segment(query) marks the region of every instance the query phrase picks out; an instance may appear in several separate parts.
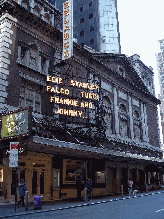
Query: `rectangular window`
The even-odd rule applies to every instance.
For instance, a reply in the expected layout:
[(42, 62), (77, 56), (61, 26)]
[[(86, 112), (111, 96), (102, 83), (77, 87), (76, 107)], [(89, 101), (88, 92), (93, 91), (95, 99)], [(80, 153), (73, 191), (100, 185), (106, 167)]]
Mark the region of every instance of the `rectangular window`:
[(93, 37), (90, 41), (90, 45), (93, 45), (94, 43), (94, 41)]
[(83, 12), (83, 6), (80, 7), (80, 12)]
[(80, 37), (83, 36), (84, 36), (84, 30), (80, 31)]
[(80, 19), (80, 24), (84, 23), (84, 17)]
[(92, 2), (90, 2), (89, 5), (89, 7), (92, 7)]
[(19, 105), (21, 107), (31, 106), (33, 107), (33, 111), (35, 111), (39, 113), (41, 113), (41, 93), (39, 92), (40, 90), (40, 86), (38, 85), (34, 85), (31, 83), (27, 83), (24, 81), (20, 87)]
[(89, 15), (89, 19), (92, 19), (93, 17), (93, 13), (90, 13)]
[(94, 26), (91, 26), (90, 28), (90, 32), (93, 32), (94, 30)]
[(77, 178), (80, 178), (82, 180), (86, 180), (86, 162), (81, 160), (73, 160), (67, 159), (69, 160), (63, 160), (63, 182), (66, 183), (75, 183)]
[(105, 183), (105, 171), (96, 171), (95, 174), (95, 182), (98, 183)]

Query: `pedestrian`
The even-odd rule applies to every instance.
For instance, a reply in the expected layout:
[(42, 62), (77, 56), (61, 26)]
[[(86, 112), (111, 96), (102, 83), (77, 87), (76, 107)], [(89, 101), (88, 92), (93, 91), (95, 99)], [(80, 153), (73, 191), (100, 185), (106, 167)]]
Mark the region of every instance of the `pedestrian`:
[(128, 183), (129, 185), (129, 197), (132, 193), (132, 189), (133, 183), (132, 179), (129, 179)]
[(90, 196), (90, 200), (92, 200), (92, 194), (91, 196), (92, 188), (92, 180), (89, 178), (88, 177), (85, 185), (85, 186), (87, 189), (87, 194), (89, 198)]
[(22, 208), (24, 205), (25, 207), (24, 202), (25, 191), (27, 191), (27, 189), (23, 179), (21, 179), (21, 181), (18, 185), (19, 194), (20, 198), (19, 202), (16, 204), (19, 205), (22, 201)]
[(82, 184), (80, 176), (76, 176), (76, 182), (77, 196), (77, 200), (80, 201), (81, 200), (81, 196)]

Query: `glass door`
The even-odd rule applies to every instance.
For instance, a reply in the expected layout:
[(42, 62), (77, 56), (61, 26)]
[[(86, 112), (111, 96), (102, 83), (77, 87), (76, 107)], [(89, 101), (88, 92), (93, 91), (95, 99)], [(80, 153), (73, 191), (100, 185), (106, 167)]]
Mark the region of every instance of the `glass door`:
[(39, 178), (40, 183), (40, 187), (39, 185), (40, 188), (38, 189), (40, 190), (40, 194), (44, 194), (44, 172), (40, 172), (39, 175), (40, 180)]
[(32, 194), (43, 195), (44, 193), (44, 186), (45, 178), (44, 180), (45, 175), (43, 170), (37, 169), (38, 170), (33, 170), (32, 186)]
[(33, 169), (33, 173), (32, 184), (32, 194), (37, 194), (37, 188), (38, 186), (37, 183), (38, 185), (37, 181), (38, 183), (37, 179), (38, 171), (34, 170)]

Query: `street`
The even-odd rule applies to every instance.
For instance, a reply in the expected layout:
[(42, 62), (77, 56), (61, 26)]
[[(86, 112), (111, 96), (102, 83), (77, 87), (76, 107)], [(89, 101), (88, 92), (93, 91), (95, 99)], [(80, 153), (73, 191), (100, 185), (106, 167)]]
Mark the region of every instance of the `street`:
[(109, 202), (105, 203), (95, 204), (91, 204), (92, 202), (89, 202), (91, 205), (87, 206), (73, 208), (48, 212), (36, 213), (30, 215), (26, 215), (18, 217), (12, 217), (15, 218), (32, 218), (43, 218), (47, 219), (51, 218), (60, 219), (76, 219), (80, 218), (89, 219), (97, 219), (101, 218), (103, 219), (107, 218), (116, 219), (164, 219), (164, 195), (162, 192), (161, 194), (157, 194), (146, 196), (141, 197), (137, 197), (129, 199), (122, 200)]

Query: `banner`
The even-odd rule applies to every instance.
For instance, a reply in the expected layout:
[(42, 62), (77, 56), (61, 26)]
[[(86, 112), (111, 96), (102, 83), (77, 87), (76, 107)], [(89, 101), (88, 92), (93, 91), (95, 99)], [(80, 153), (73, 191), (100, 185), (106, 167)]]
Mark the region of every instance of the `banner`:
[(32, 109), (31, 107), (27, 107), (23, 109), (22, 110), (16, 111), (6, 114), (2, 115), (2, 121), (1, 136), (1, 140), (4, 139), (16, 138), (17, 137), (30, 135), (31, 130), (32, 116)]
[(68, 0), (70, 1), (66, 1), (63, 5), (63, 47), (62, 60), (65, 60), (71, 58), (73, 55), (73, 0)]
[(18, 142), (10, 142), (10, 150), (9, 163), (9, 167), (18, 167)]

